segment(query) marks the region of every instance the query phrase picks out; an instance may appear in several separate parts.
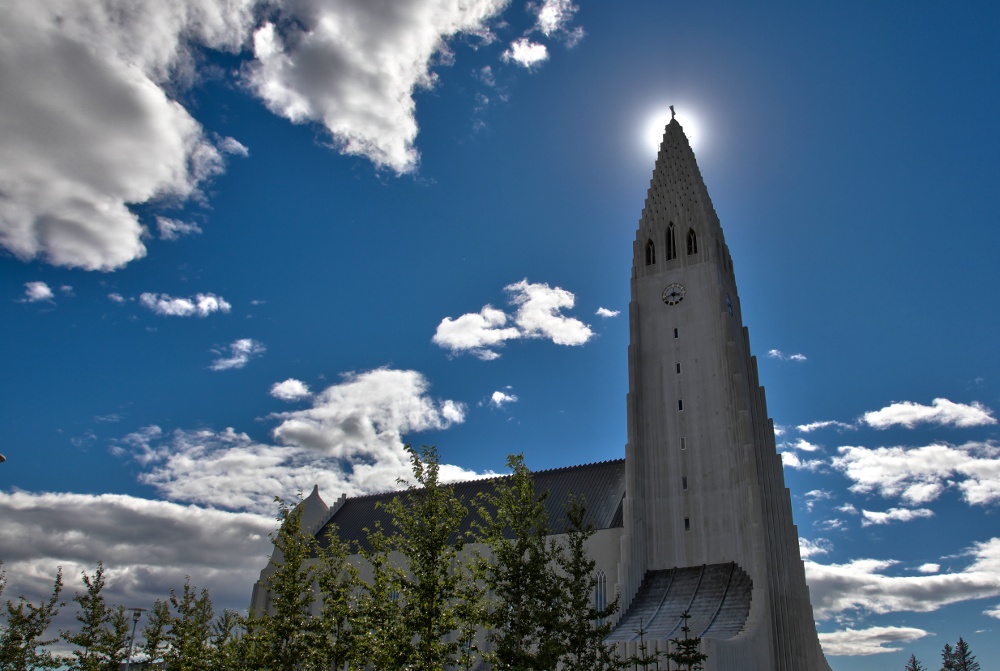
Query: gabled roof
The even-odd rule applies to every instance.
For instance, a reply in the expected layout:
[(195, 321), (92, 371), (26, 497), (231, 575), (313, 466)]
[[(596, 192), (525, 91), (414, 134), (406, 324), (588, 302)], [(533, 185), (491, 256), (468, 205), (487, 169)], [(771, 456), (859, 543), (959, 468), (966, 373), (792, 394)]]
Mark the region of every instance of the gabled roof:
[[(625, 460), (621, 459), (536, 472), (532, 473), (536, 493), (549, 492), (545, 502), (550, 534), (564, 533), (566, 529), (564, 512), (572, 494), (585, 502), (587, 513), (584, 523), (591, 523), (596, 530), (621, 527), (623, 523), (621, 506), (625, 491)], [(366, 529), (374, 529), (377, 521), (387, 533), (393, 530), (392, 520), (379, 502), (385, 503), (401, 495), (406, 495), (406, 491), (395, 491), (346, 499), (316, 534), (322, 544), (331, 525), (336, 525), (339, 537), (353, 548), (368, 547)], [(506, 480), (509, 476), (498, 477), (451, 484), (456, 494), (471, 511), (461, 531), (469, 530), (475, 515), (471, 513), (476, 497), (493, 489), (497, 483)]]

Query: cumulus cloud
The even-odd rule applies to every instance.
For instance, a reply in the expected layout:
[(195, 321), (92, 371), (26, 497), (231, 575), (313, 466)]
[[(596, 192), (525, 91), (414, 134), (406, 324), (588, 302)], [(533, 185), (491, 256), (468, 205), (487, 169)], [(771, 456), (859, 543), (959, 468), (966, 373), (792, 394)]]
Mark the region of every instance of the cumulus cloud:
[[(111, 603), (131, 605), (148, 604), (167, 597), (171, 588), (179, 589), (190, 574), (196, 586), (209, 588), (215, 607), (245, 609), (254, 580), (266, 562), (271, 549), (268, 535), (276, 526), (273, 509), (259, 513), (233, 512), (114, 494), (35, 493), (16, 491), (0, 493), (0, 545), (9, 583), (6, 595), (40, 596), (49, 592), (58, 565), (63, 567), (67, 595), (81, 589), (80, 571), (92, 572), (98, 560), (105, 561), (107, 583), (105, 594)], [(57, 626), (70, 626), (73, 609), (66, 608)]]
[(53, 301), (54, 294), (50, 287), (45, 282), (39, 281), (34, 281), (25, 283), (25, 295), (21, 302), (34, 302)]
[(916, 519), (934, 517), (934, 512), (928, 509), (912, 509), (892, 508), (884, 512), (863, 510), (861, 511), (863, 527), (875, 525), (884, 525), (895, 521), (906, 522)]
[(823, 620), (845, 612), (881, 614), (900, 611), (931, 612), (949, 604), (969, 600), (1000, 596), (1000, 538), (993, 538), (987, 541), (976, 543), (961, 556), (973, 557), (968, 566), (959, 571), (934, 575), (906, 576), (890, 575), (887, 571), (900, 563), (894, 560), (858, 559), (842, 564), (822, 565), (810, 560), (804, 562), (816, 619)]
[(784, 442), (779, 447), (784, 450), (797, 450), (805, 452), (815, 452), (821, 449), (819, 446), (809, 442), (804, 439), (800, 438), (793, 442)]
[(108, 298), (113, 302), (120, 304), (126, 303), (126, 299), (120, 294), (116, 292), (108, 293)]
[(799, 545), (800, 557), (803, 559), (828, 553), (832, 551), (833, 545), (829, 540), (821, 538), (812, 540), (799, 537)]
[(897, 425), (912, 429), (919, 424), (935, 424), (940, 426), (971, 427), (993, 425), (998, 422), (992, 415), (992, 410), (977, 402), (969, 404), (955, 403), (945, 398), (937, 398), (932, 401), (931, 407), (908, 401), (891, 403), (888, 407), (876, 411), (866, 412), (861, 418), (863, 422), (872, 427), (882, 429)]
[(940, 564), (936, 563), (925, 563), (918, 567), (917, 566), (917, 571), (921, 573), (927, 574), (936, 573), (940, 571)]
[[(571, 292), (543, 283), (529, 283), (526, 279), (505, 287), (509, 302), (518, 308), (513, 317), (490, 305), (484, 306), (480, 312), (465, 314), (455, 319), (445, 318), (438, 326), (432, 341), (441, 347), (450, 350), (452, 354), (469, 353), (483, 360), (493, 360), (500, 356), (495, 348), (503, 345), (505, 341), (523, 338), (547, 339), (556, 344), (569, 346), (585, 344), (593, 335), (591, 328), (579, 320), (563, 315), (561, 310), (572, 308), (576, 298)], [(514, 325), (507, 325), (512, 320)]]
[(199, 195), (201, 185), (224, 169), (223, 156), (189, 112), (166, 92), (191, 74), (193, 45), (236, 52), (241, 47), (253, 19), (250, 2), (194, 2), (121, 4), (112, 0), (37, 1), (8, 6), (0, 32), (0, 181), (4, 186), (0, 204), (0, 244), (25, 261), (40, 256), (52, 264), (108, 271), (145, 255), (144, 229), (130, 206), (160, 200), (182, 201)]
[[(166, 435), (156, 426), (126, 436), (116, 450), (120, 454), (130, 454), (147, 469), (141, 480), (172, 500), (237, 510), (270, 511), (274, 495), (289, 496), (318, 484), (325, 496), (360, 495), (397, 488), (397, 480), (411, 474), (403, 437), (408, 434), (445, 429), (464, 421), (465, 409), (459, 402), (431, 398), (427, 379), (415, 371), (384, 369), (345, 375), (342, 381), (314, 395), (310, 408), (273, 415), (280, 422), (273, 432), (275, 444), (257, 442), (239, 431), (178, 430)], [(444, 463), (441, 467), (441, 479), (456, 481), (480, 477), (477, 473)]]
[(820, 469), (825, 463), (821, 460), (803, 460), (794, 452), (781, 452), (779, 455), (782, 461), (783, 466), (798, 470), (815, 471)]
[(918, 628), (906, 627), (872, 627), (863, 630), (847, 629), (836, 632), (818, 634), (821, 645), (825, 654), (831, 656), (861, 656), (891, 652), (898, 652), (904, 649), (899, 644), (911, 643), (930, 634), (926, 631)]
[(156, 216), (156, 220), (160, 238), (166, 240), (174, 240), (187, 235), (199, 234), (203, 231), (197, 224), (178, 220), (160, 216)]
[(297, 401), (311, 396), (311, 392), (306, 384), (294, 378), (289, 378), (282, 382), (274, 384), (271, 388), (270, 395), (276, 398), (287, 401)]
[(813, 422), (796, 426), (797, 430), (803, 433), (809, 433), (813, 431), (833, 427), (839, 430), (853, 430), (857, 428), (855, 425), (833, 420)]
[(490, 404), (495, 407), (499, 408), (509, 403), (517, 402), (518, 398), (516, 395), (497, 390), (492, 393), (490, 400)]
[(507, 5), (507, 0), (474, 0), (457, 4), (421, 0), (397, 5), (387, 12), (382, 4), (358, 0), (334, 3), (309, 0), (288, 6), (282, 21), (265, 23), (254, 31), (252, 42), (255, 60), (248, 66), (247, 83), (271, 111), (296, 123), (309, 121), (321, 123), (342, 153), (364, 156), (376, 164), (402, 174), (416, 168), (418, 157), (414, 144), (417, 133), (414, 91), (434, 86), (435, 77), (431, 69), (435, 55), (444, 51), (447, 39), (460, 33), (477, 34)]
[(616, 310), (611, 310), (603, 307), (599, 307), (595, 314), (598, 316), (605, 318), (610, 318), (617, 317), (621, 312)]
[[(147, 292), (141, 294), (139, 298), (140, 304), (161, 316), (176, 316), (185, 317), (194, 316), (205, 317), (216, 312), (228, 313), (231, 309), (231, 305), (221, 297), (211, 293), (203, 294), (199, 293), (189, 298), (175, 298), (168, 295)], [(117, 302), (122, 302), (113, 298)]]
[(260, 342), (250, 338), (243, 338), (235, 341), (228, 346), (228, 356), (219, 351), (215, 350), (220, 356), (210, 364), (211, 370), (217, 371), (243, 368), (251, 359), (259, 357), (266, 351), (266, 347)]
[(502, 53), (501, 58), (504, 62), (512, 62), (524, 68), (531, 69), (547, 60), (549, 56), (547, 47), (544, 44), (533, 42), (527, 38), (523, 37), (512, 42), (509, 48)]
[[(0, 38), (0, 244), (22, 260), (42, 258), (53, 264), (95, 270), (113, 270), (146, 255), (145, 230), (133, 207), (201, 200), (204, 184), (225, 169), (225, 155), (247, 156), (247, 148), (233, 138), (211, 136), (183, 103), (182, 92), (201, 77), (198, 66), (204, 50), (226, 52), (242, 59), (239, 81), (272, 111), (296, 123), (315, 122), (327, 130), (336, 148), (400, 173), (412, 171), (417, 163), (414, 92), (435, 85), (433, 66), (446, 62), (447, 40), (459, 34), (489, 36), (488, 23), (508, 4), (508, 0), (474, 0), (458, 3), (417, 0), (392, 6), (359, 0), (332, 3), (323, 1), (203, 0), (129, 3), (118, 0), (36, 0), (6, 7)], [(160, 235), (168, 239), (184, 230), (166, 220)]]
[(935, 500), (949, 487), (957, 487), (965, 501), (972, 505), (983, 505), (1000, 501), (1000, 448), (992, 442), (970, 442), (960, 446), (954, 446), (942, 443), (913, 448), (899, 447), (886, 447), (870, 448), (854, 446), (838, 447), (839, 456), (832, 458), (831, 466), (853, 481), (851, 491), (862, 493), (874, 492), (886, 498), (898, 498), (911, 505), (919, 505)]
[(777, 349), (772, 349), (767, 352), (768, 357), (784, 361), (803, 362), (807, 360), (806, 356), (800, 353), (792, 354), (788, 355)]

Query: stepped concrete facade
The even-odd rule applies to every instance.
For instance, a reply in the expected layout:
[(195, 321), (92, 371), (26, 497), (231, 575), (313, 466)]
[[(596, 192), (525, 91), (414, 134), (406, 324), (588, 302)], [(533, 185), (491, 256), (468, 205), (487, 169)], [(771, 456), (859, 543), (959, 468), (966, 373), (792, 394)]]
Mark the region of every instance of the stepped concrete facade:
[[(701, 636), (705, 671), (830, 671), (818, 641), (782, 466), (742, 317), (732, 262), (721, 227), (686, 136), (676, 119), (667, 124), (633, 245), (628, 361), (627, 440), (624, 459), (534, 473), (536, 489), (548, 492), (549, 528), (556, 537), (564, 530), (563, 506), (571, 494), (587, 500), (589, 522), (597, 529), (587, 547), (596, 564), (595, 602), (602, 605), (620, 593), (622, 608), (608, 642), (617, 644), (623, 657), (637, 652), (640, 638), (650, 647), (666, 651), (670, 639), (680, 637), (685, 614), (692, 636)], [(335, 524), (342, 539), (365, 544), (364, 529), (379, 520), (389, 529), (378, 501), (395, 497), (395, 492), (339, 500), (327, 507), (316, 488), (303, 503), (303, 527), (321, 539), (328, 525)], [(455, 484), (456, 494), (468, 500), (489, 486), (489, 480)], [(273, 568), (267, 567), (254, 589), (253, 607), (266, 610), (269, 598), (262, 585)]]

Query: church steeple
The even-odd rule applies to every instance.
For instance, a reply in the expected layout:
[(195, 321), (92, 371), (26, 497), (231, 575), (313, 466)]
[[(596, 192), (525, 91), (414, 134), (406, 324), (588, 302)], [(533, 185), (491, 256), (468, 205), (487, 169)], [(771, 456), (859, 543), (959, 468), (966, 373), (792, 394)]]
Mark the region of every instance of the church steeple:
[[(743, 325), (731, 259), (718, 218), (688, 140), (675, 118), (666, 126), (635, 237), (630, 301), (629, 390), (627, 397), (626, 489), (619, 583), (625, 606), (651, 604), (648, 585), (676, 568), (734, 564), (752, 580), (751, 612), (742, 642), (716, 648), (717, 662), (731, 654), (733, 662), (752, 668), (799, 671), (827, 668), (819, 651), (783, 473), (746, 329)], [(726, 662), (712, 668), (731, 668)]]

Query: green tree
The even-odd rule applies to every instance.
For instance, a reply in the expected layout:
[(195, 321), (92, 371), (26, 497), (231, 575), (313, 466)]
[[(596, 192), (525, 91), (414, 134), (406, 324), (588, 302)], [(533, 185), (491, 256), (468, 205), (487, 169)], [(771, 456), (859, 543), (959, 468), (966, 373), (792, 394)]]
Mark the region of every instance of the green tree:
[(166, 644), (166, 637), (171, 625), (171, 617), (168, 602), (158, 599), (154, 603), (142, 631), (143, 639), (142, 651), (148, 662), (153, 663), (162, 661)]
[(217, 616), (211, 627), (210, 646), (210, 663), (209, 667), (215, 671), (239, 671), (246, 668), (241, 651), (241, 633), (243, 625), (243, 619), (238, 612), (230, 609), (224, 609), (222, 613)]
[(586, 521), (586, 507), (583, 501), (571, 497), (566, 513), (568, 532), (565, 546), (559, 549), (556, 561), (561, 571), (562, 590), (560, 624), (563, 646), (560, 668), (566, 671), (607, 671), (624, 668), (625, 662), (619, 658), (613, 646), (604, 643), (604, 638), (612, 631), (611, 616), (618, 611), (619, 602), (617, 597), (612, 603), (597, 604), (595, 600), (595, 591), (597, 587), (596, 562), (587, 554), (586, 543), (594, 534), (594, 527)]
[(941, 671), (956, 671), (957, 668), (955, 664), (954, 650), (949, 643), (945, 643), (942, 650), (942, 666)]
[(399, 591), (403, 597), (404, 639), (413, 641), (406, 667), (415, 671), (437, 671), (443, 667), (461, 665), (463, 653), (468, 655), (467, 638), (456, 634), (471, 628), (465, 618), (469, 612), (461, 603), (479, 600), (480, 595), (465, 563), (460, 556), (465, 544), (460, 532), (469, 511), (456, 496), (453, 488), (439, 481), (439, 458), (435, 448), (425, 446), (420, 454), (407, 444), (415, 483), (409, 484), (406, 492), (394, 498), (385, 505), (385, 510), (391, 515), (395, 529), (391, 537), (391, 546), (403, 559), (403, 570), (399, 575)]
[(904, 668), (904, 671), (925, 671), (924, 667), (912, 653), (910, 658), (907, 662)]
[(310, 560), (316, 554), (317, 544), (313, 537), (303, 532), (301, 526), (302, 506), (289, 507), (283, 500), (276, 499), (279, 505), (279, 519), (282, 523), (278, 531), (273, 537), (275, 550), (270, 563), (276, 568), (264, 584), (270, 595), (268, 612), (255, 614), (261, 621), (259, 625), (268, 668), (278, 671), (294, 671), (302, 661), (308, 658), (313, 637), (310, 628), (310, 606), (316, 598), (314, 564)]
[(75, 671), (116, 671), (127, 655), (128, 641), (128, 622), (122, 606), (109, 607), (102, 593), (106, 583), (103, 563), (98, 561), (93, 577), (83, 571), (82, 578), (86, 591), (75, 595), (73, 599), (78, 605), (77, 620), (81, 625), (76, 633), (62, 632), (61, 638), (75, 647), (69, 667)]
[(492, 668), (513, 671), (544, 671), (556, 668), (563, 650), (560, 623), (561, 584), (554, 567), (555, 549), (547, 542), (548, 516), (544, 503), (548, 492), (536, 495), (532, 476), (521, 455), (511, 455), (506, 462), (513, 475), (496, 483), (494, 493), (481, 502), (479, 507), (483, 540), (490, 555), (477, 563), (476, 573), (490, 596), (483, 617), (491, 650), (483, 655)]
[(179, 596), (172, 589), (169, 599), (171, 610), (170, 629), (166, 636), (167, 650), (164, 656), (167, 671), (201, 671), (209, 666), (212, 655), (210, 644), (214, 614), (212, 603), (207, 590), (202, 589), (199, 593), (187, 577), (182, 592)]
[(367, 540), (370, 547), (361, 549), (361, 554), (371, 570), (371, 580), (362, 580), (358, 597), (356, 623), (358, 633), (355, 650), (358, 654), (357, 662), (375, 671), (396, 671), (403, 667), (411, 652), (411, 640), (404, 615), (403, 574), (397, 562), (391, 557), (392, 545), (389, 537), (376, 521), (374, 529), (368, 531)]
[(634, 631), (639, 637), (639, 641), (636, 653), (628, 658), (627, 662), (632, 664), (636, 670), (641, 666), (644, 671), (647, 671), (651, 665), (654, 669), (659, 669), (659, 662), (662, 652), (655, 649), (650, 652), (650, 646), (645, 640), (645, 635), (647, 631), (644, 627), (642, 618), (640, 618), (639, 629)]
[(980, 671), (980, 665), (976, 660), (975, 656), (971, 654), (968, 644), (960, 637), (957, 642), (952, 656), (955, 671)]
[(326, 544), (319, 549), (319, 563), (316, 570), (316, 580), (321, 601), (321, 611), (314, 628), (308, 667), (317, 671), (327, 671), (331, 669), (343, 669), (346, 664), (356, 661), (355, 646), (356, 593), (360, 584), (357, 569), (348, 561), (349, 547), (338, 537), (335, 526), (327, 530)]
[(21, 596), (16, 603), (7, 600), (5, 609), (6, 623), (0, 635), (0, 671), (27, 671), (35, 669), (58, 668), (64, 661), (55, 657), (45, 648), (59, 639), (42, 639), (63, 604), (59, 600), (63, 586), (61, 566), (55, 577), (51, 597), (42, 600), (36, 605)]
[(691, 616), (686, 610), (681, 616), (683, 623), (681, 630), (684, 635), (683, 639), (675, 638), (670, 641), (674, 646), (674, 650), (667, 653), (667, 658), (690, 671), (698, 671), (704, 667), (700, 664), (708, 658), (700, 649), (701, 637), (691, 637), (688, 622)]

